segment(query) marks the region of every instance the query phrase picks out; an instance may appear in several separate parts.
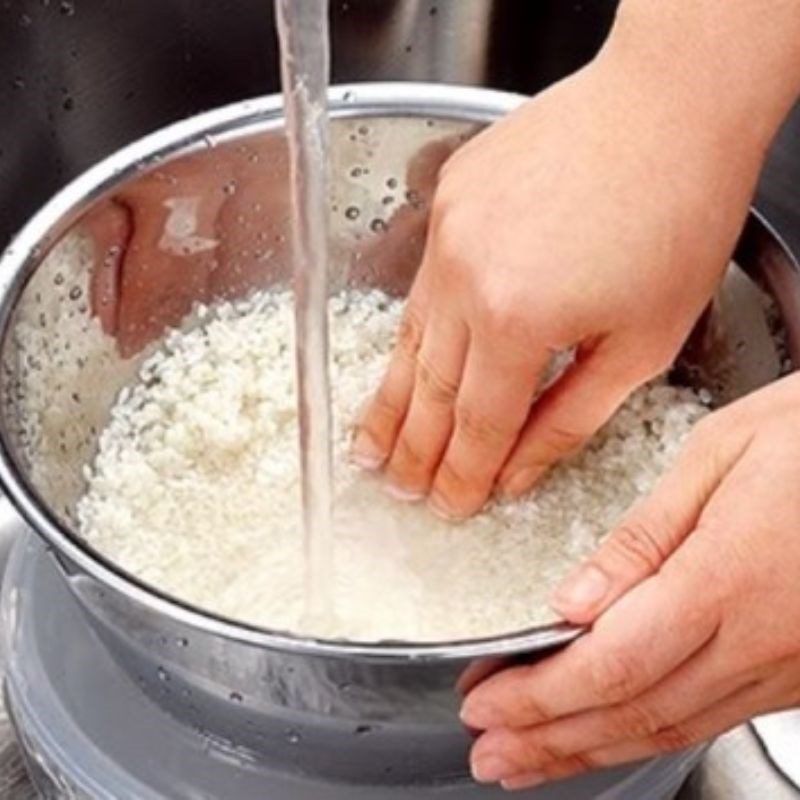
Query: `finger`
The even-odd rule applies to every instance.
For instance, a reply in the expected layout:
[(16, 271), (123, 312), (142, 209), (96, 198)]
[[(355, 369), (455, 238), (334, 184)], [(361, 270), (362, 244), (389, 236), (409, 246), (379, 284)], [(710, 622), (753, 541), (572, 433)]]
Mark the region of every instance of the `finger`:
[(413, 391), (408, 411), (395, 444), (386, 472), (389, 490), (400, 499), (417, 500), (426, 495), (453, 428), (453, 410), (460, 383), (469, 341), (469, 333), (464, 322), (440, 312), (431, 318), (426, 328), (421, 346), (417, 355)]
[(391, 453), (408, 410), (414, 388), (417, 353), (421, 345), (427, 314), (427, 288), (425, 275), (423, 270), (412, 288), (397, 335), (397, 338), (387, 370), (377, 392), (369, 402), (359, 422), (351, 451), (351, 459), (363, 469), (379, 469), (385, 462)]
[(120, 351), (126, 357), (135, 354), (160, 337), (167, 328), (178, 326), (196, 302), (207, 302), (209, 277), (214, 268), (218, 243), (214, 224), (220, 203), (205, 203), (200, 197), (175, 197), (159, 203), (157, 197), (142, 197), (131, 206), (134, 229), (121, 269), (117, 340)]
[[(575, 755), (626, 742), (648, 739), (710, 708), (753, 682), (753, 678), (737, 669), (730, 652), (715, 637), (693, 657), (653, 688), (630, 701), (607, 708), (588, 711), (547, 724), (528, 728), (491, 730), (484, 734), (473, 747), (472, 760), (476, 765), (493, 764), (495, 772), (492, 780), (504, 780), (510, 777), (541, 770), (549, 764), (562, 762)], [(479, 768), (485, 776), (488, 771), (485, 766)]]
[(740, 458), (749, 443), (749, 432), (735, 426), (720, 437), (715, 430), (706, 435), (706, 427), (700, 426), (687, 442), (674, 466), (662, 477), (651, 494), (632, 509), (593, 556), (564, 581), (555, 591), (552, 598), (553, 607), (567, 619), (578, 624), (591, 622), (630, 588), (655, 572), (695, 527), (705, 505)]
[[(620, 743), (581, 754), (577, 760), (584, 770), (606, 768), (681, 751), (704, 743), (760, 714), (773, 710), (773, 706), (765, 693), (763, 685), (755, 684), (744, 688), (702, 712), (677, 724), (665, 728), (653, 735), (639, 740)], [(563, 766), (554, 763), (553, 769), (561, 778), (565, 776)], [(544, 768), (545, 773), (550, 773), (550, 768)]]
[(559, 380), (547, 390), (537, 402), (515, 448), (502, 471), (499, 480), (500, 492), (510, 498), (516, 498), (528, 491), (554, 464), (579, 450), (610, 418), (628, 396), (643, 381), (615, 354), (611, 353), (604, 343), (589, 352), (578, 352), (575, 362)]
[(489, 496), (497, 475), (514, 444), (525, 422), (540, 378), (550, 361), (549, 351), (523, 356), (497, 347), (495, 343), (476, 337), (471, 344), (456, 402), (453, 434), (436, 475), (431, 496), (431, 505), (434, 511), (447, 518), (462, 519), (480, 510)]
[(630, 700), (656, 684), (701, 648), (714, 636), (719, 623), (721, 602), (703, 569), (688, 559), (677, 559), (666, 564), (659, 574), (644, 581), (625, 595), (601, 617), (590, 632), (563, 651), (535, 665), (512, 668), (491, 678), (472, 691), (462, 706), (462, 719), (468, 727), (483, 730), (502, 727), (519, 728), (550, 722), (582, 711), (610, 706)]
[(91, 240), (94, 250), (94, 260), (90, 281), (90, 295), (92, 314), (97, 317), (104, 332), (109, 335), (116, 335), (118, 320), (119, 280), (122, 261), (131, 233), (131, 221), (128, 209), (121, 203), (111, 200), (86, 216), (82, 222), (83, 229)]

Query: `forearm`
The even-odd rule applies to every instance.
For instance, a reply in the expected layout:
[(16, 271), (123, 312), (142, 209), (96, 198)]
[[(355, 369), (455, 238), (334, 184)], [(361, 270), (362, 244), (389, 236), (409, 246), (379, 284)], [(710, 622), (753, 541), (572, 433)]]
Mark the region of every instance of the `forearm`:
[(616, 24), (599, 59), (627, 72), (631, 83), (641, 88), (643, 96), (656, 94), (666, 123), (697, 128), (715, 144), (764, 152), (800, 93), (800, 0), (622, 0)]

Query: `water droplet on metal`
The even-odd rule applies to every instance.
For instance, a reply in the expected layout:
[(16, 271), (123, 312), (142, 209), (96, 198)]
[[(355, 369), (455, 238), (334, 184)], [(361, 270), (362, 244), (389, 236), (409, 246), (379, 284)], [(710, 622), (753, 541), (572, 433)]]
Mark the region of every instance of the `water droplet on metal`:
[(345, 215), (347, 219), (352, 220), (356, 220), (360, 215), (360, 209), (355, 206), (349, 206), (345, 211)]
[(162, 667), (158, 667), (157, 672), (158, 677), (160, 681), (164, 682), (168, 682), (170, 680), (170, 676), (168, 672)]
[(288, 743), (292, 745), (296, 745), (300, 743), (302, 739), (301, 735), (297, 731), (293, 730), (289, 730), (286, 734), (286, 739)]
[(393, 177), (389, 177), (386, 182), (386, 186), (390, 189), (396, 189), (398, 185), (398, 180)]
[(188, 639), (184, 637), (179, 637), (176, 641), (176, 642), (178, 646), (183, 648), (188, 647), (189, 643)]
[(232, 702), (241, 703), (243, 702), (243, 697), (240, 693), (236, 692), (230, 692), (229, 698)]
[(75, 15), (76, 9), (75, 5), (74, 0), (61, 0), (59, 7), (59, 10), (62, 15), (71, 17)]
[(62, 105), (65, 111), (71, 111), (74, 107), (75, 103), (73, 97), (66, 97)]
[(374, 218), (370, 223), (370, 228), (373, 232), (377, 233), (381, 233), (385, 232), (388, 228), (387, 223), (383, 219), (379, 218)]
[(82, 295), (82, 290), (79, 286), (75, 286), (70, 289), (69, 294), (69, 298), (74, 301), (79, 299)]
[(355, 730), (355, 735), (359, 736), (363, 736), (368, 734), (372, 732), (373, 730), (372, 726), (368, 725), (358, 725)]
[(12, 81), (12, 88), (19, 90), (25, 88), (25, 80), (20, 76), (15, 76)]

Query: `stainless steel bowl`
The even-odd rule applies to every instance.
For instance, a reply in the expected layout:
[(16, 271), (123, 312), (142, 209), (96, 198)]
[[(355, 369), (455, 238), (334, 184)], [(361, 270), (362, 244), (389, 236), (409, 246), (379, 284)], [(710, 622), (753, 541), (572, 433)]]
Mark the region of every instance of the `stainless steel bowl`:
[[(84, 174), (51, 200), (21, 232), (0, 261), (0, 481), (21, 513), (45, 541), (96, 631), (117, 660), (153, 699), (180, 719), (287, 771), (311, 771), (325, 779), (366, 784), (433, 785), (465, 776), (469, 739), (457, 719), (458, 691), (513, 659), (537, 659), (577, 637), (580, 630), (560, 624), (478, 641), (432, 644), (319, 641), (242, 625), (193, 608), (130, 576), (87, 546), (75, 532), (75, 505), (84, 489), (83, 469), (96, 452), (97, 439), (120, 388), (131, 381), (144, 355), (157, 346), (168, 326), (183, 324), (195, 300), (229, 299), (284, 281), (286, 163), (280, 100), (273, 97), (236, 104), (177, 124), (133, 144)], [(521, 102), (518, 96), (482, 90), (419, 84), (366, 84), (332, 89), (333, 229), (338, 285), (376, 285), (403, 295), (414, 276), (425, 235), (428, 203), (439, 164), (459, 143)], [(798, 270), (794, 261), (763, 221), (752, 215), (739, 248), (739, 268), (732, 268), (715, 305), (700, 323), (674, 376), (709, 388), (719, 404), (776, 378), (800, 342)], [(219, 257), (197, 278), (164, 288), (152, 275), (118, 291), (107, 279), (107, 251), (89, 245), (100, 214), (122, 215), (133, 201), (160, 207), (168, 200), (198, 196), (215, 204), (213, 228)], [(61, 248), (74, 248), (77, 266), (67, 275), (58, 257)], [(342, 757), (342, 741), (358, 736), (357, 759)], [(125, 303), (148, 311), (144, 319), (125, 311)], [(229, 197), (241, 198), (242, 205), (226, 206)], [(115, 308), (110, 316), (104, 309), (104, 297)]]

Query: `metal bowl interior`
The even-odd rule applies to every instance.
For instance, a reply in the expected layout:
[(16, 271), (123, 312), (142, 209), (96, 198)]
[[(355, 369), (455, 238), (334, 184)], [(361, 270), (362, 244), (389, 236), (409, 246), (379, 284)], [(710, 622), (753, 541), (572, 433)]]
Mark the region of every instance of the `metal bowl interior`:
[[(0, 262), (0, 364), (3, 372), (0, 405), (0, 480), (23, 515), (56, 551), (78, 592), (88, 578), (153, 611), (196, 629), (238, 641), (297, 652), (384, 659), (439, 660), (511, 655), (546, 649), (572, 640), (581, 631), (568, 625), (552, 625), (479, 641), (428, 644), (321, 641), (256, 628), (213, 616), (147, 586), (92, 550), (75, 532), (75, 507), (85, 488), (83, 468), (90, 463), (116, 397), (170, 328), (192, 325), (194, 304), (236, 299), (286, 281), (287, 159), (279, 97), (241, 103), (174, 125), (124, 149), (74, 181), (37, 214), (12, 243)], [(439, 165), (462, 142), (521, 102), (518, 96), (474, 89), (410, 84), (363, 84), (331, 90), (333, 163), (332, 230), (336, 286), (373, 286), (404, 296), (415, 274), (425, 240), (429, 205)], [(798, 272), (791, 257), (761, 220), (752, 217), (740, 250), (742, 269), (732, 268), (715, 304), (691, 340), (674, 379), (708, 387), (720, 404), (774, 379), (789, 365), (786, 347), (799, 340), (797, 329)], [(218, 199), (213, 226), (213, 259), (179, 285), (160, 286), (156, 277), (129, 287), (131, 307), (147, 308), (146, 316), (116, 305), (112, 314), (104, 307), (115, 287), (115, 270), (87, 233), (113, 236), (114, 214), (143, 196), (175, 213), (200, 195)], [(195, 247), (201, 264), (210, 240), (199, 228), (163, 247)], [(70, 274), (64, 272), (64, 252), (72, 253)], [(777, 308), (769, 302), (770, 288), (779, 301)]]

